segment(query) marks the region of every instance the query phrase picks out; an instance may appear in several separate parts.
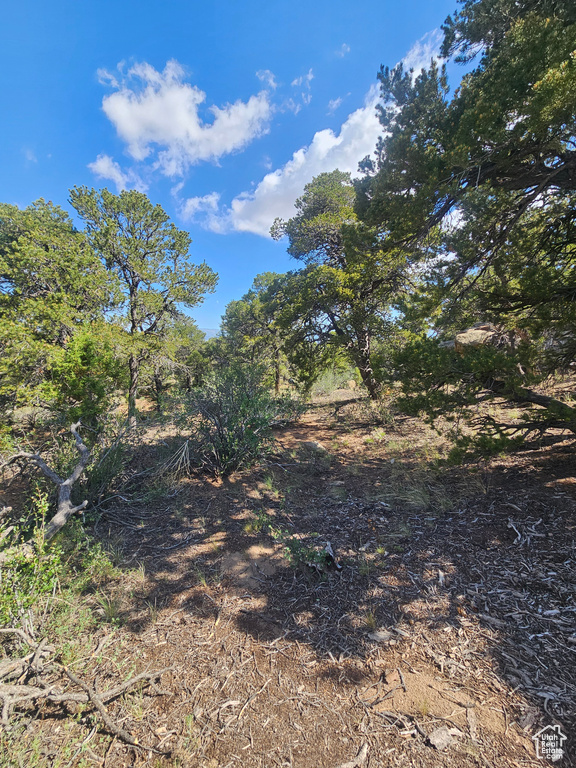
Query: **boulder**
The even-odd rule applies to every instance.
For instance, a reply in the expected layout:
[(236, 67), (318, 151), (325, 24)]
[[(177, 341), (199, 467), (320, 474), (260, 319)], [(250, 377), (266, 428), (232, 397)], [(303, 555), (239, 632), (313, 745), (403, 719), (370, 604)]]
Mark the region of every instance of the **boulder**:
[(457, 353), (462, 354), (466, 348), (478, 348), (484, 346), (489, 346), (496, 345), (499, 339), (499, 335), (497, 329), (490, 324), (478, 324), (456, 335), (454, 342), (454, 348)]

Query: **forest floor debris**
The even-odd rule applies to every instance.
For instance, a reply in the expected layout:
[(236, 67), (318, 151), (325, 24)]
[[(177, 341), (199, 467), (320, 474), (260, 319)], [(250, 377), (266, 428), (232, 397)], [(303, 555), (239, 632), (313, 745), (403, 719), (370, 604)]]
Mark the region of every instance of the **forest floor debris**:
[[(576, 661), (575, 563), (576, 491), (573, 444), (561, 435), (512, 455), (458, 468), (438, 468), (441, 439), (415, 420), (398, 418), (393, 426), (375, 427), (361, 402), (352, 401), (336, 411), (329, 400), (319, 403), (296, 425), (279, 430), (277, 453), (268, 464), (215, 482), (199, 474), (155, 488), (148, 498), (118, 500), (100, 518), (98, 535), (109, 538), (130, 568), (140, 562), (141, 578), (129, 575), (87, 598), (102, 617), (99, 629), (84, 639), (85, 654), (75, 662), (73, 674), (91, 681), (91, 691), (98, 697), (122, 680), (162, 669), (162, 696), (136, 687), (105, 703), (115, 726), (145, 748), (130, 745), (102, 723), (88, 703), (71, 703), (67, 713), (50, 701), (27, 702), (0, 735), (1, 766), (142, 766), (334, 768), (338, 766), (541, 766), (532, 737), (546, 725), (558, 725), (568, 738), (562, 765), (575, 765)], [(329, 544), (341, 569), (313, 558)], [(141, 470), (155, 450), (149, 443), (133, 461)]]

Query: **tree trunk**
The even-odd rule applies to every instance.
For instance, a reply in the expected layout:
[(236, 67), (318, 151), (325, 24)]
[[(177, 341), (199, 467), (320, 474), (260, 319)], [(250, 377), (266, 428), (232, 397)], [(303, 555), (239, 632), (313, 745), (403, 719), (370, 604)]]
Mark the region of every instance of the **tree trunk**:
[(377, 400), (379, 395), (379, 385), (374, 376), (373, 373), (372, 367), (369, 360), (366, 362), (357, 362), (357, 366), (359, 370), (362, 380), (368, 391), (369, 395), (372, 400)]
[(357, 334), (357, 340), (352, 350), (354, 361), (359, 370), (363, 382), (372, 400), (378, 399), (379, 393), (379, 384), (374, 375), (371, 360), (371, 340), (368, 331), (363, 331)]
[[(29, 460), (42, 471), (42, 473), (58, 487), (58, 500), (56, 513), (45, 526), (44, 533), (44, 540), (49, 541), (64, 527), (72, 515), (84, 509), (88, 503), (87, 499), (78, 505), (74, 505), (71, 500), (72, 487), (82, 474), (91, 458), (91, 453), (81, 438), (78, 432), (80, 421), (69, 428), (75, 440), (75, 445), (80, 455), (80, 459), (66, 480), (59, 477), (53, 469), (46, 464), (39, 454), (23, 452), (14, 455), (0, 466), (0, 470), (14, 463), (20, 459)], [(32, 557), (36, 553), (32, 541), (0, 553), (0, 565), (17, 552), (27, 557)]]
[(156, 409), (160, 414), (162, 411), (162, 403), (163, 393), (165, 388), (159, 371), (157, 367), (154, 372), (153, 380), (154, 384), (153, 385), (154, 393), (156, 401)]
[(138, 385), (140, 369), (140, 360), (135, 354), (131, 354), (129, 360), (129, 370), (130, 376), (128, 398), (128, 420), (130, 425), (135, 425), (137, 416), (136, 401), (138, 390)]
[(280, 391), (280, 384), (281, 380), (280, 371), (280, 354), (278, 349), (276, 349), (275, 354), (275, 359), (274, 363), (275, 367), (275, 380), (274, 387), (275, 395), (279, 397)]
[(560, 428), (565, 428), (576, 434), (576, 409), (552, 397), (534, 392), (525, 388), (516, 387), (514, 388), (507, 386), (506, 382), (497, 380), (489, 383), (489, 389), (496, 394), (500, 396), (521, 404), (528, 402), (545, 408), (559, 420), (555, 425)]

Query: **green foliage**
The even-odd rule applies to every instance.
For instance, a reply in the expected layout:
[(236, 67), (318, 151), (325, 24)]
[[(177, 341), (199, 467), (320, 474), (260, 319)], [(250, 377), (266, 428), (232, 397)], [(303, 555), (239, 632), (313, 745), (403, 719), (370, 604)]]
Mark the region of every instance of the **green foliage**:
[(66, 423), (74, 423), (79, 420), (88, 427), (96, 427), (102, 414), (109, 408), (111, 396), (123, 379), (123, 370), (114, 345), (113, 334), (110, 327), (103, 322), (79, 329), (65, 347), (56, 349), (48, 367), (48, 380), (44, 391), (53, 390), (53, 402)]
[[(49, 543), (44, 542), (43, 527), (49, 508), (48, 496), (40, 491), (36, 491), (31, 500), (30, 508), (19, 521), (11, 521), (14, 530), (0, 542), (0, 554), (7, 556), (0, 568), (0, 625), (35, 627), (41, 620), (46, 622), (51, 632), (61, 635), (65, 624), (71, 626), (66, 630), (74, 634), (80, 627), (82, 611), (76, 607), (74, 615), (67, 618), (63, 615), (71, 603), (67, 600), (54, 601), (55, 595), (66, 595), (72, 601), (87, 590), (92, 590), (117, 577), (118, 572), (104, 548), (87, 534), (79, 521), (72, 521), (67, 525), (65, 534), (58, 536)], [(34, 548), (33, 554), (18, 547), (28, 541)], [(7, 521), (0, 530), (0, 536), (8, 527)], [(84, 625), (92, 620), (83, 618)]]
[(278, 320), (282, 307), (279, 297), (285, 277), (274, 273), (264, 273), (256, 276), (250, 291), (239, 300), (231, 302), (227, 307), (222, 324), (222, 346), (227, 358), (265, 366), (269, 372), (270, 385), (274, 387), (275, 393), (279, 394), (282, 371), (287, 367), (286, 352), (289, 336), (279, 325)]
[[(489, 347), (471, 348), (459, 353), (449, 347), (442, 347), (436, 340), (426, 337), (408, 342), (395, 357), (396, 373), (401, 382), (404, 398), (399, 398), (399, 404), (407, 411), (415, 414), (423, 410), (433, 418), (444, 412), (475, 403), (479, 394), (488, 390), (495, 394), (501, 390), (500, 382), (504, 381), (511, 390), (526, 383), (527, 377), (523, 376), (518, 366), (518, 356), (507, 351)], [(530, 356), (530, 348), (526, 346), (521, 350), (520, 359), (528, 367)]]
[(264, 511), (261, 510), (255, 513), (255, 518), (249, 521), (244, 527), (244, 531), (249, 534), (264, 532), (267, 532), (272, 524), (272, 518)]
[(103, 435), (92, 450), (92, 463), (79, 484), (77, 495), (89, 501), (90, 506), (96, 506), (108, 496), (115, 483), (123, 474), (127, 453), (126, 446), (121, 436), (109, 436)]
[(273, 443), (272, 428), (299, 416), (300, 405), (287, 396), (274, 399), (262, 382), (263, 372), (257, 368), (245, 368), (233, 365), (213, 373), (202, 388), (190, 395), (191, 414), (197, 417), (196, 431), (198, 440), (198, 458), (205, 468), (217, 475), (227, 475), (236, 470), (254, 463), (265, 456)]
[(129, 417), (135, 417), (137, 396), (142, 363), (160, 352), (175, 320), (181, 319), (180, 306), (192, 307), (198, 304), (206, 292), (214, 290), (218, 278), (206, 264), (194, 265), (189, 261), (190, 237), (187, 232), (177, 229), (160, 205), (154, 206), (144, 194), (133, 190), (114, 195), (106, 189), (99, 191), (79, 186), (71, 191), (71, 202), (85, 223), (87, 239), (117, 282), (121, 297), (119, 308), (119, 323), (125, 330), (123, 341), (130, 380), (128, 395)]
[[(435, 417), (497, 394), (514, 401), (526, 401), (545, 407), (538, 425), (575, 427), (574, 410), (524, 389), (525, 385), (572, 362), (576, 348), (576, 316), (574, 306), (576, 155), (573, 126), (576, 119), (576, 12), (574, 4), (552, 0), (463, 0), (461, 10), (445, 22), (443, 54), (467, 63), (480, 53), (476, 68), (468, 71), (457, 91), (449, 91), (446, 68), (433, 63), (416, 77), (401, 66), (380, 71), (382, 102), (379, 115), (385, 133), (378, 143), (375, 156), (364, 161), (365, 176), (356, 183), (356, 215), (376, 231), (382, 250), (391, 253), (400, 246), (410, 266), (413, 290), (398, 303), (403, 331), (408, 341), (403, 352), (393, 352), (395, 376), (402, 381), (405, 408)], [(523, 344), (510, 344), (507, 350), (473, 349), (460, 356), (427, 340), (410, 340), (433, 329), (445, 341), (478, 321), (495, 323), (502, 333), (525, 340)], [(485, 450), (509, 440), (487, 423), (480, 430)]]
[(351, 366), (348, 361), (344, 359), (340, 356), (336, 356), (336, 359), (331, 367), (323, 372), (314, 384), (311, 390), (312, 396), (333, 394), (337, 389), (346, 389), (348, 382), (352, 381), (356, 384), (360, 383), (357, 369)]
[[(410, 340), (394, 357), (395, 375), (401, 382), (401, 392), (396, 401), (397, 407), (411, 415), (423, 415), (428, 422), (435, 423), (440, 416), (452, 426), (450, 431), (454, 447), (449, 460), (454, 462), (468, 456), (488, 456), (518, 447), (528, 434), (545, 431), (550, 425), (576, 430), (576, 409), (550, 397), (532, 392), (526, 386), (539, 378), (532, 372), (536, 351), (531, 344), (523, 342), (516, 347), (499, 348), (492, 346), (470, 347), (459, 350), (441, 345), (434, 339), (425, 337)], [(542, 408), (507, 416), (501, 405), (497, 417), (489, 409), (490, 404), (501, 404), (503, 400), (521, 403), (534, 403)]]
[(283, 306), (279, 322), (283, 328), (291, 328), (292, 346), (298, 356), (312, 344), (316, 356), (328, 346), (339, 346), (358, 369), (371, 397), (377, 398), (379, 386), (372, 359), (374, 340), (391, 332), (391, 304), (401, 289), (404, 281), (403, 270), (405, 259), (401, 254), (390, 251), (385, 253), (371, 228), (357, 222), (353, 207), (355, 196), (349, 174), (336, 171), (328, 174), (321, 174), (305, 187), (304, 195), (296, 202), (297, 215), (286, 222), (276, 221), (271, 234), (277, 238), (287, 234), (290, 243), (288, 251), (308, 266), (298, 272), (290, 273), (285, 292), (289, 299)]
[(329, 561), (329, 557), (327, 553), (323, 551), (318, 551), (315, 547), (305, 544), (296, 536), (290, 533), (287, 529), (282, 526), (276, 526), (270, 525), (269, 530), (270, 534), (275, 541), (283, 546), (283, 553), (289, 564), (293, 567), (297, 567), (301, 565), (312, 565), (323, 566)]
[[(86, 398), (86, 415), (90, 420), (95, 416), (104, 402), (101, 392), (110, 373), (108, 359), (104, 363), (98, 352), (106, 359), (109, 350), (98, 340), (105, 311), (112, 307), (116, 298), (114, 284), (82, 234), (76, 230), (67, 214), (58, 207), (40, 200), (24, 210), (0, 204), (0, 401), (5, 408), (41, 404), (61, 412), (82, 410), (78, 400)], [(79, 362), (88, 356), (94, 368), (85, 379), (87, 369)]]
[[(32, 500), (32, 507), (10, 535), (5, 537), (0, 544), (0, 553), (5, 552), (8, 556), (0, 568), (0, 626), (9, 625), (19, 625), (34, 607), (39, 605), (42, 598), (53, 593), (59, 587), (59, 580), (63, 570), (62, 551), (57, 547), (49, 547), (44, 543), (42, 526), (49, 507), (47, 495), (37, 491)], [(18, 551), (18, 546), (24, 541), (31, 541), (36, 549), (33, 558), (28, 552)], [(30, 530), (30, 518), (35, 522)], [(4, 530), (0, 529), (0, 535), (8, 528), (5, 524)]]
[(351, 182), (350, 174), (336, 170), (330, 173), (321, 174), (305, 186), (303, 195), (295, 202), (296, 215), (288, 221), (276, 219), (270, 233), (275, 240), (285, 236), (289, 238), (288, 254), (307, 263), (327, 264), (338, 267), (345, 263), (342, 224), (355, 220), (354, 206), (355, 194)]
[(263, 511), (256, 512), (256, 518), (245, 527), (246, 533), (267, 532), (278, 543), (283, 546), (283, 554), (292, 567), (297, 567), (304, 564), (321, 566), (326, 564), (329, 559), (327, 553), (305, 543), (295, 535), (290, 533), (284, 526), (275, 524), (273, 518)]

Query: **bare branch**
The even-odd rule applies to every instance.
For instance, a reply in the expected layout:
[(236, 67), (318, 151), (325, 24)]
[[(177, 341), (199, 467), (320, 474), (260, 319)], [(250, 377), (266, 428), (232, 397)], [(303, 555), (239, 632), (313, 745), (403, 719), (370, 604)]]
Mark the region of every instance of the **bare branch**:
[[(12, 711), (20, 704), (30, 701), (42, 700), (57, 704), (74, 703), (92, 704), (98, 712), (107, 729), (122, 741), (134, 747), (148, 750), (160, 754), (169, 754), (154, 747), (140, 745), (136, 738), (116, 724), (104, 704), (118, 697), (139, 683), (148, 684), (157, 695), (169, 695), (170, 692), (159, 689), (156, 684), (164, 673), (172, 668), (167, 668), (153, 672), (145, 672), (132, 677), (119, 685), (101, 693), (81, 679), (66, 667), (51, 663), (50, 654), (55, 650), (48, 646), (44, 637), (38, 644), (19, 628), (7, 628), (0, 631), (5, 634), (14, 634), (27, 645), (35, 647), (34, 653), (15, 659), (9, 659), (0, 666), (0, 679), (24, 674), (32, 670), (35, 674), (36, 684), (0, 682), (0, 699), (2, 706), (0, 721), (1, 725), (8, 725)], [(46, 671), (55, 672), (68, 678), (82, 692), (66, 691), (62, 692), (62, 687), (54, 677), (46, 680)]]
[[(71, 425), (70, 430), (74, 438), (76, 447), (80, 454), (80, 460), (66, 479), (60, 478), (54, 470), (46, 464), (39, 454), (23, 452), (14, 455), (1, 465), (0, 470), (23, 459), (31, 462), (42, 471), (42, 473), (58, 487), (58, 493), (57, 512), (44, 528), (44, 540), (49, 541), (64, 527), (72, 515), (84, 509), (88, 503), (87, 499), (78, 505), (73, 505), (71, 501), (71, 494), (74, 483), (80, 478), (91, 458), (91, 453), (78, 432), (81, 421)], [(33, 548), (29, 542), (0, 554), (0, 564), (8, 559), (17, 551), (29, 555), (33, 555)]]

